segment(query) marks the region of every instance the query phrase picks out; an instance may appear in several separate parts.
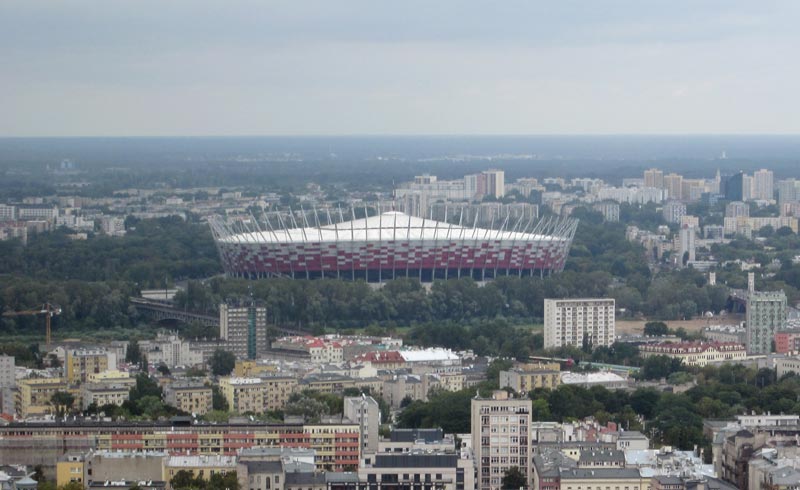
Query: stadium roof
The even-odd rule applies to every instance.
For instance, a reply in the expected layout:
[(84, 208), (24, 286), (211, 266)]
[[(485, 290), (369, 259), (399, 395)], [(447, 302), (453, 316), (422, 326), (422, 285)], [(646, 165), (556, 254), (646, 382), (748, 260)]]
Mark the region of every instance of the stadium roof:
[[(545, 226), (542, 221), (534, 227), (531, 233), (515, 230), (527, 230), (530, 220), (507, 220), (499, 230), (461, 226), (434, 220), (410, 216), (401, 212), (392, 211), (370, 217), (326, 225), (276, 229), (262, 228), (257, 231), (218, 233), (220, 241), (235, 243), (256, 243), (335, 242), (350, 241), (357, 242), (374, 241), (463, 240), (547, 241), (558, 241), (565, 240), (569, 233), (557, 233), (550, 234), (536, 233), (539, 229), (555, 232), (556, 223), (548, 222)], [(561, 221), (565, 232), (572, 226), (572, 221)]]

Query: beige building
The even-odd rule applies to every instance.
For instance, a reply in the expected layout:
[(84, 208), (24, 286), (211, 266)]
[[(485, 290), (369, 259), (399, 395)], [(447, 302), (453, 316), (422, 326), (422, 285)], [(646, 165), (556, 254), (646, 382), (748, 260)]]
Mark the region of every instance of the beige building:
[(575, 490), (613, 489), (644, 490), (650, 490), (651, 478), (642, 476), (639, 470), (634, 468), (566, 468), (560, 471), (561, 488)]
[(83, 454), (68, 453), (59, 458), (56, 464), (56, 483), (57, 487), (62, 487), (67, 484), (72, 482), (83, 483), (84, 473), (84, 458)]
[(298, 381), (295, 377), (286, 375), (276, 375), (272, 376), (263, 376), (261, 379), (265, 385), (264, 400), (265, 410), (281, 410), (288, 402), (289, 398), (298, 386)]
[(544, 348), (557, 348), (566, 346), (583, 347), (587, 344), (592, 347), (603, 346), (610, 346), (615, 340), (615, 300), (610, 298), (600, 299), (544, 299)]
[(554, 389), (558, 387), (561, 383), (561, 374), (556, 363), (557, 369), (547, 368), (539, 368), (532, 366), (525, 366), (505, 371), (501, 371), (499, 375), (499, 386), (502, 388), (509, 387), (519, 393), (526, 393), (537, 388)]
[(215, 474), (224, 474), (237, 471), (237, 460), (236, 456), (228, 455), (174, 455), (169, 457), (165, 460), (163, 474), (163, 481), (167, 482), (167, 488), (171, 488), (170, 481), (179, 471), (185, 471), (191, 474), (195, 478), (199, 477), (207, 481)]
[(477, 467), (477, 477), (476, 488), (483, 490), (497, 490), (502, 488), (502, 477), (509, 468), (516, 466), (526, 475), (529, 481), (532, 475), (531, 471), (530, 432), (532, 399), (510, 399), (505, 391), (495, 391), (491, 399), (473, 398), (471, 405), (471, 424), (472, 446)]
[(266, 383), (260, 378), (246, 378), (227, 377), (219, 379), (219, 387), (228, 404), (230, 410), (240, 413), (247, 413), (249, 412), (259, 414), (263, 413), (265, 409), (265, 403)]
[(213, 407), (213, 395), (212, 388), (199, 381), (174, 381), (165, 388), (165, 402), (171, 406), (188, 413), (199, 415), (204, 415), (211, 411)]
[(86, 383), (89, 375), (102, 373), (110, 368), (108, 367), (116, 368), (116, 362), (109, 363), (109, 353), (101, 349), (68, 349), (66, 355), (66, 370), (68, 383)]
[(776, 364), (777, 378), (780, 378), (785, 375), (790, 373), (794, 373), (796, 374), (800, 373), (800, 357), (794, 357), (790, 358), (780, 358), (776, 359)]
[(747, 355), (745, 346), (739, 343), (731, 342), (682, 342), (676, 343), (643, 344), (639, 348), (640, 357), (646, 358), (657, 355), (661, 355), (676, 359), (680, 359), (684, 365), (702, 367), (710, 363), (733, 362), (744, 359)]
[(85, 457), (84, 474), (84, 486), (89, 486), (94, 482), (119, 481), (162, 481), (164, 463), (168, 456), (166, 452), (146, 451), (142, 452), (130, 451), (95, 451), (90, 453)]
[(452, 450), (446, 451), (433, 451), (401, 453), (380, 453), (375, 455), (368, 464), (359, 465), (358, 473), (359, 481), (367, 485), (369, 489), (382, 490), (393, 490), (399, 488), (430, 488), (441, 490), (475, 489), (474, 463), (467, 450), (460, 454)]
[(120, 406), (129, 399), (130, 387), (125, 385), (121, 385), (110, 383), (87, 383), (82, 386), (82, 407), (85, 411), (90, 405), (95, 404), (95, 406), (100, 407), (107, 405), (113, 405)]
[(68, 391), (69, 387), (66, 381), (62, 378), (29, 378), (21, 380), (17, 383), (17, 391), (15, 399), (15, 408), (17, 413), (20, 418), (25, 418), (33, 416), (38, 416), (53, 413), (53, 408), (51, 404), (51, 398), (55, 393)]

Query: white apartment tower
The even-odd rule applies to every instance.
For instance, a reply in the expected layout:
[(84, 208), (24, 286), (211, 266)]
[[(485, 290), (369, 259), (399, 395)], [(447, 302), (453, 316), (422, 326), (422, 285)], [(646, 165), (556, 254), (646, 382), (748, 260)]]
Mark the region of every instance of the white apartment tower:
[(493, 392), (492, 398), (473, 398), (471, 404), (471, 427), (472, 445), (478, 472), (476, 488), (483, 490), (500, 490), (502, 486), (502, 478), (509, 468), (516, 466), (525, 474), (530, 482), (531, 474), (530, 432), (532, 399), (512, 399), (504, 390)]
[(774, 196), (773, 172), (762, 168), (761, 170), (755, 171), (753, 175), (753, 187), (752, 198), (756, 200), (772, 200)]
[(599, 346), (610, 346), (615, 340), (615, 300), (610, 298), (594, 299), (544, 299), (544, 348), (556, 348), (566, 346), (574, 346), (580, 348), (586, 345), (594, 347)]

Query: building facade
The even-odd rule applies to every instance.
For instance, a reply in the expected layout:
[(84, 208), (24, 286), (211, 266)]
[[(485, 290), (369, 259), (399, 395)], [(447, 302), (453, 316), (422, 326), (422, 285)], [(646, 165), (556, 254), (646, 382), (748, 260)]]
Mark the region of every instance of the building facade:
[(615, 300), (607, 298), (599, 299), (544, 299), (544, 348), (556, 348), (566, 346), (585, 347), (610, 346), (615, 340)]
[(772, 352), (772, 345), (775, 333), (785, 327), (787, 311), (787, 298), (784, 292), (780, 290), (771, 292), (749, 292), (746, 304), (746, 328), (747, 348), (748, 354), (763, 354)]

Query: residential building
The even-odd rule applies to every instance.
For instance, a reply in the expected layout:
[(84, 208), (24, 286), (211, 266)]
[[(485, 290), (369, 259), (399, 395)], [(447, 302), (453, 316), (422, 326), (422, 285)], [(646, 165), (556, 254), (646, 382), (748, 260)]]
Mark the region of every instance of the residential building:
[(664, 188), (664, 175), (662, 170), (654, 168), (652, 168), (644, 171), (644, 187), (656, 188), (660, 189)]
[(266, 410), (280, 410), (288, 403), (289, 398), (298, 386), (298, 381), (296, 377), (288, 375), (273, 375), (265, 374), (260, 377), (264, 386), (264, 405)]
[(164, 392), (165, 402), (171, 406), (188, 413), (199, 415), (204, 415), (212, 410), (213, 406), (213, 393), (211, 387), (198, 380), (176, 380), (166, 386)]
[(378, 451), (379, 433), (381, 422), (381, 413), (380, 408), (376, 400), (370, 396), (361, 396), (357, 397), (344, 397), (343, 415), (344, 419), (358, 425), (360, 429), (361, 449), (361, 453), (374, 453)]
[(163, 481), (163, 471), (164, 463), (168, 456), (166, 452), (160, 451), (135, 451), (131, 450), (109, 451), (91, 451), (85, 456), (83, 481), (85, 487), (91, 487), (93, 482), (128, 481)]
[(15, 360), (14, 356), (4, 355), (0, 355), (0, 388), (12, 388), (16, 386), (15, 369)]
[(222, 303), (219, 307), (220, 329), (220, 339), (226, 341), (229, 350), (236, 355), (237, 359), (256, 359), (263, 356), (269, 348), (267, 330), (266, 308), (254, 305), (244, 306), (235, 306)]
[(657, 355), (678, 359), (685, 365), (702, 367), (710, 363), (733, 362), (744, 359), (747, 355), (746, 347), (742, 343), (728, 342), (682, 342), (674, 343), (642, 344), (639, 348), (640, 355), (645, 358)]
[(620, 207), (618, 203), (612, 202), (603, 202), (595, 204), (592, 206), (594, 210), (599, 212), (603, 215), (604, 221), (609, 222), (619, 222), (620, 216)]
[(771, 170), (761, 169), (753, 173), (752, 196), (753, 200), (759, 200), (770, 201), (774, 199), (773, 178), (773, 173)]
[(260, 378), (247, 378), (225, 377), (219, 380), (219, 389), (226, 400), (230, 410), (240, 413), (246, 413), (251, 412), (257, 414), (264, 413), (265, 409), (264, 395), (266, 391), (266, 383)]
[(86, 383), (82, 385), (82, 396), (81, 398), (83, 411), (93, 405), (96, 407), (102, 407), (106, 405), (113, 405), (120, 406), (129, 399), (130, 385), (109, 383)]
[(732, 201), (727, 204), (725, 210), (725, 217), (730, 218), (749, 217), (749, 206), (747, 203), (740, 201)]
[(579, 299), (544, 299), (544, 348), (553, 348), (565, 346), (585, 347), (610, 346), (615, 340), (615, 300), (608, 298), (598, 299), (583, 298)]
[(680, 223), (682, 217), (686, 215), (686, 205), (680, 201), (674, 200), (670, 200), (665, 203), (662, 209), (662, 214), (666, 222), (675, 224)]
[(116, 361), (115, 356), (102, 349), (86, 349), (80, 348), (67, 350), (65, 359), (67, 381), (71, 383), (85, 383), (89, 375), (101, 373), (111, 368), (116, 369)]
[(667, 190), (668, 198), (672, 200), (680, 200), (684, 197), (682, 196), (683, 184), (683, 178), (680, 174), (671, 173), (664, 176), (664, 188)]
[(678, 255), (675, 259), (678, 260), (678, 266), (681, 267), (686, 263), (693, 262), (696, 260), (696, 228), (686, 225), (685, 225), (680, 228), (678, 236), (678, 245), (677, 249)]
[(459, 454), (453, 450), (448, 451), (420, 451), (405, 453), (376, 454), (370, 463), (362, 464), (358, 470), (359, 479), (365, 489), (376, 490), (392, 490), (400, 488), (428, 488), (444, 490), (470, 490), (475, 488), (473, 461), (466, 449)]
[(530, 441), (529, 437), (531, 420), (532, 400), (509, 398), (508, 393), (502, 390), (494, 392), (492, 398), (473, 398), (471, 404), (471, 423), (472, 447), (477, 468), (476, 488), (483, 490), (498, 490), (502, 488), (502, 477), (508, 469), (516, 465), (530, 482), (531, 474)]
[(182, 471), (188, 472), (194, 478), (199, 478), (207, 481), (215, 474), (225, 474), (231, 472), (235, 472), (237, 468), (237, 460), (236, 456), (230, 455), (171, 455), (164, 460), (163, 481), (170, 482), (177, 472)]
[(785, 358), (779, 358), (775, 360), (776, 366), (776, 375), (778, 379), (789, 373), (800, 374), (800, 357), (789, 357)]
[(85, 468), (85, 461), (83, 453), (67, 453), (58, 459), (56, 466), (56, 484), (59, 488), (70, 483), (75, 482), (83, 484)]
[(18, 416), (23, 419), (34, 416), (40, 416), (52, 413), (53, 408), (51, 404), (51, 398), (55, 393), (60, 392), (67, 391), (69, 387), (67, 382), (62, 378), (28, 378), (20, 380), (17, 384), (17, 390), (15, 404), (16, 411)]
[(500, 371), (499, 378), (499, 386), (502, 388), (509, 387), (518, 393), (527, 393), (537, 388), (554, 389), (558, 387), (561, 383), (560, 367), (558, 363), (552, 363), (548, 365), (525, 365), (506, 371)]
[(783, 290), (768, 292), (749, 292), (746, 304), (746, 318), (747, 350), (749, 354), (763, 354), (772, 352), (772, 344), (775, 332), (785, 328), (786, 318), (787, 297)]
[(800, 328), (790, 328), (792, 329), (787, 329), (776, 332), (774, 336), (775, 350), (776, 353), (783, 354), (800, 350)]

